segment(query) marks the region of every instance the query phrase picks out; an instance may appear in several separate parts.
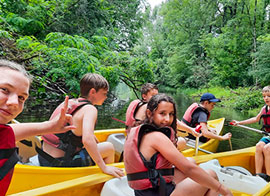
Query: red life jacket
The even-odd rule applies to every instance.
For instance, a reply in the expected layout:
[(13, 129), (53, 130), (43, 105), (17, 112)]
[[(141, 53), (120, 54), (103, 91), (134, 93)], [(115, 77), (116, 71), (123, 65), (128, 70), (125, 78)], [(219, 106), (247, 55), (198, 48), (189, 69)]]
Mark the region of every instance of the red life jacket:
[(142, 138), (144, 134), (150, 132), (155, 131), (159, 131), (163, 133), (170, 138), (171, 141), (174, 142), (175, 138), (174, 130), (170, 128), (166, 127), (159, 129), (150, 125), (146, 124), (132, 128), (130, 133), (128, 136), (126, 141), (124, 145), (124, 160), (126, 172), (127, 173), (128, 183), (130, 187), (136, 190), (142, 190), (150, 188), (154, 188), (158, 187), (160, 188), (165, 187), (165, 184), (171, 182), (174, 174), (173, 165), (167, 160), (159, 153), (154, 154), (151, 158), (151, 161), (146, 161), (145, 159), (139, 150), (139, 146)]
[(14, 168), (15, 164), (19, 161), (19, 157), (18, 157), (16, 148), (15, 137), (14, 133), (11, 127), (7, 125), (0, 124), (0, 196), (5, 196), (12, 178)]
[(135, 118), (137, 112), (139, 108), (145, 104), (147, 103), (142, 101), (138, 99), (137, 100), (133, 100), (130, 104), (127, 110), (126, 115), (126, 119), (125, 124), (127, 128), (126, 131), (129, 133), (130, 128), (134, 127), (137, 120), (138, 122), (139, 120)]
[(193, 122), (193, 121), (192, 117), (194, 112), (198, 110), (200, 110), (206, 113), (207, 115), (207, 120), (208, 120), (210, 116), (210, 112), (206, 109), (202, 107), (197, 103), (193, 103), (193, 104), (189, 106), (187, 110), (186, 110), (184, 115), (182, 119), (183, 122), (189, 126), (194, 128), (200, 123), (196, 122)]
[[(42, 136), (43, 141), (55, 147), (64, 151), (65, 152), (64, 161), (71, 160), (74, 155), (77, 152), (82, 149), (83, 145), (82, 140), (82, 136), (75, 136), (71, 130), (64, 133), (54, 134), (47, 134)], [(76, 111), (77, 111), (85, 105), (90, 104), (91, 104), (88, 100), (81, 98), (77, 99), (70, 99), (68, 105), (68, 109), (67, 114), (69, 114), (74, 115)], [(55, 162), (55, 166), (61, 166), (63, 163), (54, 158), (47, 153), (45, 152), (41, 149), (37, 147), (36, 148), (38, 154), (47, 160), (51, 162), (53, 161)], [(60, 112), (63, 105), (63, 103), (57, 107), (53, 113), (50, 118), (51, 119), (58, 115)]]
[(266, 105), (263, 110), (263, 114), (261, 116), (262, 120), (263, 118), (263, 123), (264, 123), (262, 127), (262, 129), (263, 129), (267, 132), (269, 133), (270, 131), (270, 109), (269, 111), (267, 106), (268, 105)]

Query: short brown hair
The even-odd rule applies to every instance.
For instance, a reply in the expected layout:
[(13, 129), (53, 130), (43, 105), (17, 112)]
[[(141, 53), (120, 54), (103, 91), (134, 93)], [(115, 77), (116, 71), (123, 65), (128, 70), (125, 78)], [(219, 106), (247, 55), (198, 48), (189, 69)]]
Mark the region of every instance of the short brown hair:
[(31, 84), (32, 80), (32, 76), (28, 73), (24, 67), (24, 66), (21, 65), (12, 61), (1, 59), (0, 60), (0, 68), (6, 68), (11, 69), (17, 71), (21, 73), (27, 78), (28, 78), (28, 79)]
[(80, 93), (82, 97), (87, 98), (89, 91), (93, 88), (97, 91), (101, 89), (109, 90), (109, 85), (107, 80), (102, 76), (98, 74), (92, 73), (88, 73), (84, 75), (80, 81)]
[(145, 83), (147, 84), (143, 84), (141, 88), (141, 95), (145, 94), (145, 95), (150, 91), (153, 89), (159, 90), (158, 89), (158, 88), (155, 84), (149, 83)]

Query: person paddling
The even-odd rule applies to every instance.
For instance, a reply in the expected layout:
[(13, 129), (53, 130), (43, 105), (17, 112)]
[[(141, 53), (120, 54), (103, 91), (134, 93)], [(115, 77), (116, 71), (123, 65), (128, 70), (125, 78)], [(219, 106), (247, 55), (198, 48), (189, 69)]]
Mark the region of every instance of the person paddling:
[[(269, 136), (265, 136), (260, 139), (260, 141), (256, 144), (255, 161), (255, 170), (256, 174), (264, 179), (268, 182), (270, 181), (270, 138)], [(239, 125), (250, 124), (258, 122), (262, 119), (263, 119), (263, 123), (262, 130), (267, 131), (265, 132), (270, 133), (270, 86), (265, 86), (262, 90), (262, 94), (265, 104), (261, 109), (257, 116), (245, 120), (239, 121), (233, 120), (230, 124), (234, 125), (235, 126)], [(266, 174), (261, 172), (263, 172), (263, 166), (265, 165)]]
[[(196, 127), (197, 125), (201, 125), (202, 138), (201, 136), (200, 139), (201, 142), (205, 142), (210, 138), (221, 140), (229, 140), (233, 134), (229, 133), (224, 134), (226, 135), (221, 136), (216, 134), (216, 130), (207, 127), (207, 122), (210, 116), (211, 111), (213, 110), (217, 102), (221, 102), (221, 100), (216, 98), (213, 94), (209, 93), (205, 93), (201, 96), (200, 101), (200, 103), (194, 103), (187, 108), (189, 109), (186, 110), (182, 119), (182, 122), (186, 124), (191, 127)], [(189, 138), (194, 139), (193, 135), (189, 135)]]
[(172, 98), (164, 94), (158, 94), (153, 96), (147, 104), (146, 119), (142, 125), (132, 128), (124, 146), (124, 162), (129, 186), (134, 189), (135, 196), (159, 196), (204, 195), (217, 195), (221, 194), (227, 196), (232, 196), (230, 190), (218, 182), (216, 173), (212, 171), (206, 172), (195, 164), (191, 162), (178, 151), (176, 147), (177, 143), (176, 128), (176, 108), (175, 103)]

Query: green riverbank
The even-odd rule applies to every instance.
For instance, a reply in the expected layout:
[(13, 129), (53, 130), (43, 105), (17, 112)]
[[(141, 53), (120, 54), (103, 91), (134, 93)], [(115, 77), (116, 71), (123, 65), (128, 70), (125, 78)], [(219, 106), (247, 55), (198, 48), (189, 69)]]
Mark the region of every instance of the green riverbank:
[(178, 89), (178, 93), (182, 92), (181, 93), (186, 95), (192, 99), (193, 101), (198, 102), (202, 94), (206, 92), (209, 92), (215, 95), (216, 97), (221, 99), (223, 101), (222, 102), (218, 104), (222, 107), (229, 108), (240, 111), (241, 112), (247, 113), (252, 116), (256, 116), (264, 104), (263, 98), (262, 97), (261, 88), (251, 87), (242, 88), (235, 89), (216, 87), (210, 87), (212, 88), (196, 89)]

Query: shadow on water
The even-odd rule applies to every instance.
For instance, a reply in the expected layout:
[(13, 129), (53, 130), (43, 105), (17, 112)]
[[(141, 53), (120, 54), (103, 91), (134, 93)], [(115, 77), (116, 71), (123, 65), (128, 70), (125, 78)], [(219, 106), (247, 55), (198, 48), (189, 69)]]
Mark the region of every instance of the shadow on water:
[[(98, 110), (98, 120), (96, 125), (96, 129), (103, 129), (125, 127), (123, 123), (113, 120), (112, 117), (116, 118), (120, 120), (125, 120), (125, 113), (130, 101), (127, 97), (131, 97), (129, 95), (123, 98), (123, 97), (117, 95), (116, 97), (122, 97), (119, 99), (113, 98), (109, 99), (101, 106), (97, 106)], [(243, 148), (255, 145), (259, 140), (262, 136), (261, 134), (248, 130), (241, 128), (229, 126), (224, 126), (223, 133), (232, 132), (232, 145), (234, 150)], [(34, 122), (48, 120), (50, 116), (53, 111), (57, 106), (60, 103), (56, 101), (49, 104), (39, 105), (34, 108), (27, 107), (23, 112), (17, 119), (22, 122)], [(218, 103), (211, 114), (210, 120), (218, 118), (225, 117), (227, 122), (233, 119), (240, 120), (246, 119), (252, 117), (245, 113), (240, 112), (229, 108), (220, 107)], [(189, 99), (185, 96), (181, 94), (176, 94), (178, 95), (173, 95), (177, 105), (177, 113), (178, 119), (181, 119), (185, 111), (188, 107), (193, 101)], [(228, 141), (221, 141), (219, 146), (218, 151), (226, 151), (230, 150)], [(260, 125), (257, 124), (249, 125), (248, 126), (260, 129)]]

